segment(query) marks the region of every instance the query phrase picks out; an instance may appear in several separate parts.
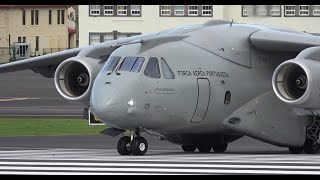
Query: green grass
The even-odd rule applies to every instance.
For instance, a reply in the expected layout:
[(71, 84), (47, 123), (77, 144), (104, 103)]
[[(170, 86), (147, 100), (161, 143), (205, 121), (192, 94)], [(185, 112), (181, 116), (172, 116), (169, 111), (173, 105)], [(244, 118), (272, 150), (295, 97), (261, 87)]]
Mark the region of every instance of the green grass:
[(98, 125), (100, 126), (95, 126), (89, 125), (87, 120), (81, 119), (26, 119), (18, 118), (20, 119), (10, 118), (0, 118), (0, 136), (19, 136), (42, 135), (94, 135), (99, 134), (102, 130), (106, 129), (106, 126)]

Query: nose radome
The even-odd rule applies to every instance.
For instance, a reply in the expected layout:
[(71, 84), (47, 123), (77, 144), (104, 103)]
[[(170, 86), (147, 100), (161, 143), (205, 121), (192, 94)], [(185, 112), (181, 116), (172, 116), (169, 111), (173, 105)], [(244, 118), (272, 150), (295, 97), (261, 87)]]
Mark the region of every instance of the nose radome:
[(96, 116), (103, 121), (115, 121), (123, 116), (122, 109), (123, 111), (123, 103), (121, 100), (120, 92), (114, 87), (111, 86), (100, 82), (101, 83), (95, 83), (92, 90), (91, 94), (90, 107), (91, 112)]

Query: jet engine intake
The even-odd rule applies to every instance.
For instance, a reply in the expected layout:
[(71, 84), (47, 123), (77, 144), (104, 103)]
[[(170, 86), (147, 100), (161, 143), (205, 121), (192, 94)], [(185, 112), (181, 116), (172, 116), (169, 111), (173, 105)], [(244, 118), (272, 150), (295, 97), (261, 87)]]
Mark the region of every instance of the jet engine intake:
[(98, 73), (101, 69), (102, 65), (99, 64), (99, 60), (93, 59), (87, 59), (76, 57), (64, 61), (57, 67), (54, 78), (55, 84), (56, 87), (61, 96), (68, 100), (82, 103), (86, 105), (89, 104), (90, 97), (90, 93), (92, 88), (93, 82), (96, 77)]
[(308, 109), (320, 109), (320, 97), (319, 99), (320, 91), (320, 62), (316, 60), (304, 59), (293, 59), (284, 62), (277, 67), (273, 74), (272, 83), (273, 89), (278, 98), (279, 98), (284, 102), (292, 105), (296, 107)]

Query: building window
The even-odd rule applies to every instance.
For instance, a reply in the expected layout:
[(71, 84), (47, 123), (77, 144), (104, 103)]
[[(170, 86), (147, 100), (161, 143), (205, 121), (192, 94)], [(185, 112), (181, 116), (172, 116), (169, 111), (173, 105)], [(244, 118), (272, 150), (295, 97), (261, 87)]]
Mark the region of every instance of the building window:
[(309, 5), (299, 5), (299, 15), (304, 16), (308, 16), (309, 14)]
[(65, 24), (65, 10), (61, 10), (61, 24)]
[(34, 10), (31, 10), (31, 25), (34, 25)]
[(247, 10), (247, 5), (243, 5), (242, 8), (242, 16), (247, 16), (248, 15)]
[(39, 51), (39, 36), (36, 36), (36, 47), (35, 51)]
[(280, 16), (280, 11), (281, 5), (271, 5), (270, 11), (270, 15), (273, 16)]
[(35, 10), (35, 25), (38, 25), (39, 23), (38, 24), (39, 20), (39, 10)]
[(211, 16), (212, 14), (212, 6), (210, 5), (203, 5), (202, 8), (202, 15), (205, 16)]
[(174, 11), (176, 16), (184, 16), (184, 5), (174, 5)]
[(161, 15), (164, 16), (170, 16), (171, 14), (171, 5), (161, 5)]
[(117, 32), (118, 31), (114, 32), (117, 34), (115, 36), (116, 38), (117, 39), (125, 38), (137, 35), (140, 35), (142, 33), (127, 33)]
[(65, 22), (65, 10), (57, 10), (57, 24), (64, 24)]
[(21, 37), (18, 37), (18, 43), (21, 43)]
[(22, 10), (22, 25), (26, 25), (26, 10)]
[(320, 5), (313, 5), (313, 15), (316, 16), (320, 16)]
[(285, 5), (285, 15), (288, 16), (294, 16), (295, 14), (295, 5)]
[(57, 24), (60, 24), (60, 10), (57, 10)]
[(53, 24), (52, 23), (52, 10), (49, 10), (49, 25)]
[(100, 34), (90, 34), (90, 43), (89, 41), (90, 45), (91, 45), (95, 44), (100, 43)]
[(140, 10), (141, 6), (139, 5), (131, 5), (131, 15), (135, 16), (139, 16), (141, 12), (141, 8)]
[(124, 33), (116, 31), (112, 31), (114, 32), (110, 32), (94, 33), (89, 33), (89, 43), (90, 45), (103, 42), (110, 41), (116, 39), (125, 38), (137, 35), (141, 35), (141, 33)]
[(255, 7), (256, 15), (259, 16), (267, 16), (267, 6), (265, 5), (258, 5), (256, 6)]
[(196, 5), (189, 5), (188, 8), (188, 15), (191, 16), (198, 16), (198, 6)]
[(114, 40), (114, 37), (113, 33), (108, 33), (103, 36), (103, 40), (104, 42)]
[(114, 5), (104, 5), (104, 15), (113, 15), (113, 10), (114, 12), (113, 6)]
[(26, 37), (23, 37), (23, 38), (22, 42), (25, 43), (26, 43)]
[(100, 5), (90, 5), (90, 15), (100, 15)]
[(39, 19), (39, 10), (31, 10), (31, 25), (38, 25)]
[(123, 16), (127, 15), (127, 5), (118, 5), (117, 8), (117, 14)]

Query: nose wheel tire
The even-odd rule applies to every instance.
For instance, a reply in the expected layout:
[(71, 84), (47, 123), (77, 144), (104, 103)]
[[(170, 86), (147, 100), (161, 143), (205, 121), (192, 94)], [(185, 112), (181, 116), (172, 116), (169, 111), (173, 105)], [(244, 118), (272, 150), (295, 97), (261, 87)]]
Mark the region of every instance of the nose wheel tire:
[(210, 152), (211, 150), (211, 146), (207, 145), (201, 145), (197, 146), (197, 147), (199, 151), (199, 152), (206, 153)]
[(196, 150), (196, 146), (188, 145), (183, 145), (182, 148), (184, 152), (194, 152)]
[(305, 147), (289, 147), (289, 152), (292, 154), (301, 154), (303, 152), (304, 148)]
[(218, 153), (222, 153), (226, 151), (228, 144), (220, 144), (222, 145), (217, 145), (212, 147), (213, 150)]
[(136, 137), (131, 141), (130, 146), (130, 150), (133, 155), (144, 155), (147, 151), (148, 147), (147, 140), (146, 142), (145, 138), (141, 137)]
[(117, 144), (117, 149), (119, 154), (122, 155), (129, 155), (131, 154), (129, 144), (130, 146), (130, 141), (131, 141), (130, 137), (126, 136), (125, 136), (121, 138), (120, 138)]
[(304, 146), (303, 146), (305, 153), (310, 154), (315, 154), (319, 153), (320, 147), (320, 145), (315, 141), (311, 139), (307, 139), (305, 142)]

